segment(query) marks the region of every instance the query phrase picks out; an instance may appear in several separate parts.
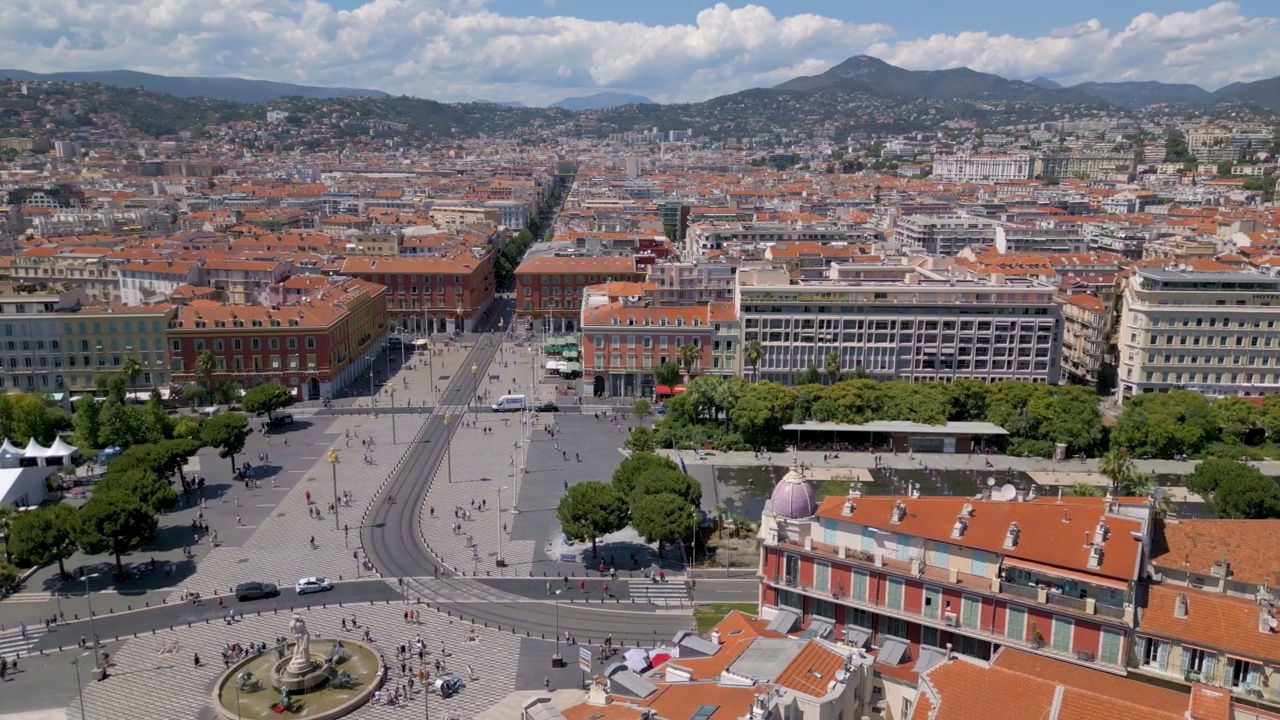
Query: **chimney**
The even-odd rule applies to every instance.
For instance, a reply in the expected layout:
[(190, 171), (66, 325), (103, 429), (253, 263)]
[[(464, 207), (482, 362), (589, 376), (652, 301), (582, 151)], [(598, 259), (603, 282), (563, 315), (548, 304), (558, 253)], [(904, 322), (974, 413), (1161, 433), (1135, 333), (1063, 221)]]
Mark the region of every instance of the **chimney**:
[(962, 537), (966, 529), (967, 523), (965, 516), (962, 514), (957, 517), (952, 529), (951, 538), (958, 539)]
[(971, 503), (967, 502), (962, 506), (961, 516), (966, 518), (968, 517), (972, 517), (974, 513), (974, 507)]
[(906, 512), (906, 506), (902, 501), (897, 501), (894, 506), (891, 514), (891, 518), (890, 522), (893, 524), (899, 524), (905, 516)]
[(1273, 634), (1276, 632), (1277, 622), (1276, 618), (1272, 615), (1270, 610), (1264, 609), (1259, 613), (1258, 624), (1258, 631), (1265, 634)]
[(718, 645), (722, 644), (721, 641), (721, 635), (718, 629), (712, 631), (710, 636), (710, 640), (713, 644)]
[(1015, 548), (1018, 542), (1020, 531), (1017, 522), (1013, 520), (1010, 525), (1006, 534), (1003, 546), (1006, 549), (1010, 549)]
[(1102, 559), (1103, 551), (1101, 546), (1095, 545), (1090, 548), (1088, 563), (1088, 567), (1092, 569), (1096, 569), (1100, 566)]
[(1174, 611), (1174, 618), (1187, 618), (1188, 614), (1188, 599), (1186, 594), (1180, 594), (1175, 598)]
[(1064, 507), (1063, 512), (1062, 523), (1069, 523), (1070, 521), (1069, 515), (1069, 511)]
[(1105, 516), (1099, 520), (1094, 532), (1093, 543), (1097, 545), (1101, 545), (1108, 539), (1109, 533), (1109, 529), (1105, 521)]
[(852, 489), (851, 487), (850, 494), (846, 499), (843, 505), (842, 514), (845, 516), (850, 516), (853, 514), (855, 507), (854, 499), (852, 495)]

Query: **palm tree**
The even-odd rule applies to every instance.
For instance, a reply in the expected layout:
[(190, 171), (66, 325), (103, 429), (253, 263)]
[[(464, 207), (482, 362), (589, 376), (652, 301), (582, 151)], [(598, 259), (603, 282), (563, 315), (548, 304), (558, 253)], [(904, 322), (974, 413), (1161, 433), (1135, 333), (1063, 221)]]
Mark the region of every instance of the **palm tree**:
[(1071, 485), (1070, 490), (1071, 495), (1078, 497), (1090, 497), (1103, 495), (1101, 489), (1088, 483), (1082, 482), (1076, 482)]
[(1118, 448), (1110, 450), (1098, 460), (1098, 471), (1111, 482), (1111, 490), (1113, 494), (1117, 494), (1132, 472), (1132, 459), (1128, 450), (1124, 448)]
[(758, 382), (758, 363), (762, 360), (764, 353), (762, 345), (758, 339), (750, 339), (745, 345), (743, 352), (743, 359), (750, 365), (752, 370), (753, 382)]
[(213, 375), (216, 368), (216, 362), (211, 350), (205, 349), (199, 354), (196, 360), (196, 370), (201, 379), (204, 390), (207, 395), (212, 396), (215, 389), (213, 385)]
[(838, 353), (834, 351), (830, 351), (824, 355), (823, 371), (829, 382), (835, 382), (840, 372), (840, 359)]
[(695, 344), (689, 343), (679, 347), (677, 353), (680, 363), (685, 367), (686, 382), (692, 379), (692, 372), (701, 355), (701, 347)]
[(136, 357), (130, 356), (124, 359), (120, 371), (122, 375), (128, 379), (131, 387), (136, 387), (137, 379), (140, 375), (142, 371), (142, 365)]

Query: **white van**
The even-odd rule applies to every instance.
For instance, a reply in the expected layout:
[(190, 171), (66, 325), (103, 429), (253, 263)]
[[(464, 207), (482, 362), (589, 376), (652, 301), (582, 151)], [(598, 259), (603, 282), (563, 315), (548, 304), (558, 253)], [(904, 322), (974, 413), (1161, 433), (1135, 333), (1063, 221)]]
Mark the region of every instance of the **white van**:
[(518, 412), (523, 411), (526, 407), (526, 397), (523, 395), (504, 395), (497, 400), (490, 408), (495, 412)]

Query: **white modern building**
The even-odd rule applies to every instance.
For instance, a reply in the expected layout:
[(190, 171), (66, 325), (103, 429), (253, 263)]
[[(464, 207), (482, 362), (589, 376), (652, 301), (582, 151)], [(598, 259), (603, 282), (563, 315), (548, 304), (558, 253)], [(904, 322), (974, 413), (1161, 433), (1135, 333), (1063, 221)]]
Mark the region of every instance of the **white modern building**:
[(164, 261), (143, 259), (125, 263), (119, 267), (120, 296), (123, 303), (127, 305), (143, 305), (165, 301), (178, 286), (202, 284), (201, 262), (181, 261)]
[(1128, 280), (1121, 304), (1122, 310), (1117, 337), (1119, 357), (1118, 399), (1122, 402), (1139, 393), (1185, 389), (1211, 396), (1256, 396), (1280, 391), (1280, 333), (1276, 332), (1280, 314), (1280, 278), (1261, 274), (1236, 272), (1214, 273), (1190, 271), (1185, 265), (1172, 264), (1167, 268), (1138, 268)]
[(738, 274), (735, 297), (744, 343), (759, 339), (766, 353), (759, 364), (759, 378), (791, 384), (796, 374), (811, 366), (822, 369), (828, 353), (837, 353), (841, 373), (861, 368), (873, 379), (951, 380), (962, 377), (989, 381), (1016, 379), (1056, 384), (1059, 380), (1062, 331), (1061, 311), (1052, 286), (1028, 279), (994, 276), (993, 280), (962, 278), (917, 264), (833, 264), (823, 280), (798, 280), (782, 269), (741, 269)]
[(954, 256), (967, 247), (985, 247), (994, 245), (996, 236), (996, 223), (988, 220), (964, 215), (908, 215), (897, 220), (894, 229), (896, 243), (902, 250), (923, 252), (925, 254)]
[(931, 178), (937, 181), (964, 182), (988, 182), (1004, 180), (1027, 179), (1032, 177), (1034, 162), (1032, 156), (1023, 154), (1014, 155), (998, 154), (962, 154), (937, 156), (934, 160)]

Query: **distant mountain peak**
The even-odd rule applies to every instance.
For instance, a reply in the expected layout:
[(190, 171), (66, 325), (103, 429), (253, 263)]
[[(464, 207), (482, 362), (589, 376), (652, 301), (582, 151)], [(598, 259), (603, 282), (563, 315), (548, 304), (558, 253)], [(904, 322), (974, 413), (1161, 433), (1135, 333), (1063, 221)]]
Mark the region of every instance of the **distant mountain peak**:
[(5, 69), (0, 71), (0, 79), (24, 82), (83, 82), (115, 87), (140, 87), (149, 91), (165, 93), (179, 97), (206, 97), (211, 99), (253, 103), (272, 101), (288, 96), (299, 96), (315, 99), (325, 99), (355, 97), (388, 97), (387, 93), (375, 90), (335, 87), (321, 87), (230, 77), (195, 77), (167, 76), (128, 70), (46, 73), (36, 73), (23, 70)]
[(1063, 89), (1064, 86), (1053, 80), (1042, 76), (1038, 76), (1028, 82), (1031, 84), (1044, 89)]
[(584, 96), (569, 97), (550, 104), (549, 107), (574, 111), (604, 109), (626, 105), (639, 104), (657, 104), (646, 96), (610, 91), (606, 91)]

